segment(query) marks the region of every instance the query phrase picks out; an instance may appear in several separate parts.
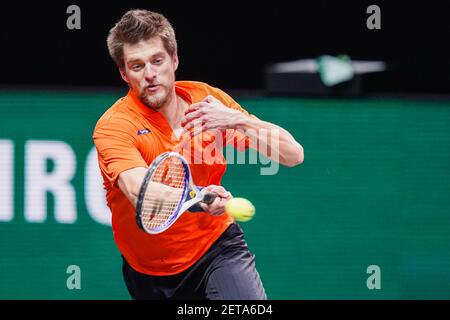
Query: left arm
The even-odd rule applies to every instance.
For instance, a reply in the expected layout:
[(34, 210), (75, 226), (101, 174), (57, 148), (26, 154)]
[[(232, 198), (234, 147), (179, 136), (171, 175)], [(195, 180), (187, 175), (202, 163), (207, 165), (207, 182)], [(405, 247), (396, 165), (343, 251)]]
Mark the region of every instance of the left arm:
[(217, 130), (235, 129), (244, 132), (249, 138), (253, 148), (267, 157), (284, 165), (291, 167), (302, 163), (304, 159), (304, 155), (303, 148), (288, 131), (274, 124), (251, 117), (237, 110), (225, 106), (217, 99), (212, 96), (209, 96), (199, 103), (192, 104), (185, 114), (185, 118), (182, 123), (183, 129), (188, 130), (194, 128), (194, 135), (206, 130), (216, 129)]
[(251, 141), (251, 146), (256, 146), (256, 150), (270, 159), (278, 162), (286, 166), (291, 167), (302, 163), (304, 159), (304, 155), (303, 148), (288, 131), (272, 123), (252, 118), (248, 119), (244, 114), (244, 121), (239, 125), (237, 127), (245, 132)]

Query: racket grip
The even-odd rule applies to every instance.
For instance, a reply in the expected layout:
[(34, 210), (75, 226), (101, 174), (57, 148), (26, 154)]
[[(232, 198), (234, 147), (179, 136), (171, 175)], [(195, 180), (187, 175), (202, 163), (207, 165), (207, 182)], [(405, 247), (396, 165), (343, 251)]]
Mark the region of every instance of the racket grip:
[[(204, 195), (202, 201), (200, 201), (201, 203), (210, 204), (211, 204), (218, 195), (215, 193), (208, 193)], [(204, 212), (204, 209), (199, 205), (201, 204), (197, 203), (190, 208), (189, 209), (190, 212)]]
[(209, 193), (205, 194), (202, 201), (200, 201), (206, 204), (211, 204), (215, 199), (218, 195), (215, 193)]

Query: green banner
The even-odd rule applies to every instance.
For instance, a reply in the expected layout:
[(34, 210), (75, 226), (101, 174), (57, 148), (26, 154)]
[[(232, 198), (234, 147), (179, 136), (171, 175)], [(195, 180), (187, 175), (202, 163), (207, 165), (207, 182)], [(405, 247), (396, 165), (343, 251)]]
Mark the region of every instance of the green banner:
[[(279, 167), (274, 174), (260, 174), (267, 163), (229, 164), (222, 184), (235, 195), (250, 199), (256, 207), (256, 216), (251, 222), (242, 223), (251, 252), (256, 253), (256, 263), (270, 299), (450, 299), (450, 103), (391, 100), (330, 100), (263, 98), (239, 101), (243, 107), (260, 118), (277, 124), (290, 131), (305, 149), (305, 163), (293, 168)], [(120, 94), (102, 93), (1, 92), (0, 101), (0, 299), (130, 299), (121, 275), (121, 258), (113, 240), (109, 211), (106, 206), (91, 135), (99, 116), (119, 98)], [(253, 152), (243, 155), (249, 159)]]

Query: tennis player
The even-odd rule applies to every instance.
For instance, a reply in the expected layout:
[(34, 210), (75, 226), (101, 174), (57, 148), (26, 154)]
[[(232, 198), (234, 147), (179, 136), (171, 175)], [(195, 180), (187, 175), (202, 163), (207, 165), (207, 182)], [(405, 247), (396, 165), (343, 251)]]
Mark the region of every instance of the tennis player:
[[(227, 166), (220, 148), (207, 154), (215, 161), (198, 161), (195, 155), (220, 140), (222, 145), (231, 143), (240, 148), (252, 147), (286, 166), (294, 166), (303, 162), (303, 148), (286, 130), (251, 115), (223, 91), (201, 82), (175, 81), (175, 73), (179, 63), (175, 33), (169, 21), (161, 14), (144, 10), (133, 10), (126, 12), (108, 34), (107, 43), (110, 54), (117, 65), (121, 76), (130, 88), (128, 94), (107, 110), (98, 121), (93, 134), (93, 139), (98, 152), (98, 160), (106, 191), (107, 203), (112, 212), (112, 227), (115, 241), (123, 259), (123, 277), (132, 299), (193, 299), (250, 300), (267, 299), (263, 285), (255, 266), (255, 257), (249, 250), (240, 227), (224, 211), (224, 204), (233, 196), (219, 184)], [(142, 181), (149, 165), (159, 154), (172, 150), (187, 138), (193, 138), (187, 144), (189, 150), (194, 149), (189, 160), (195, 184), (219, 195), (211, 205), (201, 204), (204, 212), (183, 214), (166, 232), (151, 236), (138, 228), (135, 216), (136, 199)], [(270, 139), (258, 137), (259, 130), (277, 130), (276, 149)], [(246, 129), (252, 129), (253, 134), (245, 135)], [(196, 138), (202, 143), (194, 144)]]

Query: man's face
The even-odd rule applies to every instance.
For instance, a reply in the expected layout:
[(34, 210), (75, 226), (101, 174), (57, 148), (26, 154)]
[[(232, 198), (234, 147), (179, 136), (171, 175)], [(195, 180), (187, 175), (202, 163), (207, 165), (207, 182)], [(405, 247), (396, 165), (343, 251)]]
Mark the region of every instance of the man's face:
[(173, 90), (175, 78), (175, 72), (178, 66), (178, 59), (177, 55), (171, 56), (168, 54), (160, 37), (153, 37), (146, 40), (142, 40), (135, 45), (125, 44), (123, 49), (125, 66), (120, 71), (122, 78), (128, 83), (130, 87), (145, 105), (154, 109), (159, 109), (165, 104), (169, 97), (169, 95)]

